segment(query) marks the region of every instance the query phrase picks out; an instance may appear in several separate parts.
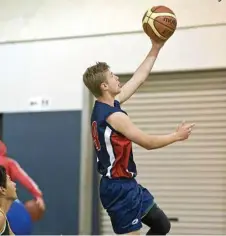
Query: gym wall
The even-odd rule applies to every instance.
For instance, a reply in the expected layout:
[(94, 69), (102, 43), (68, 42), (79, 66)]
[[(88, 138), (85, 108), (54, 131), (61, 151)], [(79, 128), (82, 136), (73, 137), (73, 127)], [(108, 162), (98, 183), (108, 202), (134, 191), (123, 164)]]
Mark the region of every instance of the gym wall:
[(141, 20), (147, 8), (158, 5), (166, 5), (174, 10), (178, 19), (179, 27), (190, 27), (207, 25), (214, 25), (226, 23), (225, 13), (226, 2), (223, 0), (219, 4), (218, 0), (201, 0), (197, 1), (163, 0), (133, 0), (133, 4), (125, 0), (116, 0), (112, 1), (98, 0), (94, 1), (88, 0), (83, 1), (79, 0), (75, 1), (71, 0), (60, 0), (56, 2), (52, 0), (41, 0), (37, 1), (21, 0), (17, 2), (13, 0), (2, 0), (0, 4), (0, 11), (1, 15), (0, 22), (2, 29), (0, 33), (0, 40), (3, 41), (51, 38), (71, 36), (78, 36), (99, 34), (118, 33), (141, 31)]
[[(78, 234), (78, 228), (79, 208), (78, 204), (79, 178), (80, 154), (80, 136), (78, 135), (81, 131), (80, 125), (81, 123), (81, 111), (66, 111), (52, 112), (38, 112), (32, 113), (28, 112), (18, 113), (3, 113), (3, 139), (6, 143), (8, 147), (8, 155), (18, 161), (21, 166), (37, 183), (44, 195), (44, 199), (46, 204), (46, 211), (42, 220), (34, 224), (34, 230), (33, 234), (49, 235), (58, 234)], [(17, 183), (18, 196), (21, 201), (31, 200), (31, 196), (26, 189)]]
[[(102, 0), (93, 1), (75, 1), (63, 0), (55, 2), (49, 0), (35, 1), (21, 0), (19, 4), (12, 0), (2, 0), (0, 4), (0, 24), (1, 28), (0, 35), (0, 62), (2, 67), (0, 71), (1, 87), (5, 89), (1, 91), (0, 111), (26, 111), (30, 109), (29, 99), (41, 96), (50, 98), (51, 106), (46, 110), (63, 110), (82, 109), (82, 75), (86, 67), (98, 61), (104, 60), (110, 64), (114, 72), (119, 74), (132, 73), (147, 53), (151, 45), (149, 40), (141, 30), (141, 20), (144, 12), (150, 5), (150, 1), (146, 0), (141, 2), (137, 0), (132, 4), (127, 4), (127, 1), (121, 1), (117, 0), (107, 4)], [(151, 5), (162, 4), (167, 5), (173, 9), (178, 17), (178, 28), (174, 35), (167, 43), (161, 53), (153, 71), (169, 71), (225, 67), (225, 56), (224, 49), (226, 34), (226, 5), (225, 1), (202, 0), (195, 2), (188, 1), (182, 4), (179, 0), (172, 0), (170, 4), (166, 1), (152, 1)], [(209, 10), (214, 13), (209, 16)], [(114, 16), (117, 11), (117, 17)]]
[[(43, 221), (37, 225), (35, 233), (40, 234), (77, 234), (79, 221), (79, 186), (81, 146), (81, 128), (82, 112), (84, 108), (82, 76), (85, 69), (97, 61), (107, 61), (111, 66), (113, 71), (120, 75), (133, 73), (139, 64), (143, 60), (151, 46), (150, 41), (142, 31), (141, 26), (141, 19), (146, 9), (154, 5), (167, 5), (174, 10), (178, 18), (178, 29), (162, 50), (153, 71), (158, 72), (200, 70), (226, 68), (225, 42), (226, 38), (226, 2), (210, 0), (187, 1), (182, 4), (180, 0), (164, 1), (144, 1), (137, 0), (130, 4), (126, 1), (116, 0), (107, 3), (103, 0), (89, 1), (80, 1), (62, 0), (54, 1), (48, 0), (36, 1), (22, 0), (18, 3), (12, 0), (1, 0), (0, 5), (0, 60), (1, 67), (0, 74), (0, 110), (3, 114), (3, 137), (9, 148), (9, 154), (19, 161), (24, 168), (37, 182), (45, 193), (48, 212)], [(48, 107), (32, 106), (29, 100), (38, 97), (47, 98), (51, 101)], [(20, 187), (20, 198), (29, 198)], [(39, 159), (43, 165), (38, 167)], [(63, 165), (67, 170), (61, 170)], [(56, 178), (51, 178), (50, 173)]]

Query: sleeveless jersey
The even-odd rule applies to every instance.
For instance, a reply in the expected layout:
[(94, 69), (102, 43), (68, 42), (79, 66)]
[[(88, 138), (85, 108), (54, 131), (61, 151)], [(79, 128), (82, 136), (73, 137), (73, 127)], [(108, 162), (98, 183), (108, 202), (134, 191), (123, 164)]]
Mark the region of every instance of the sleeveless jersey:
[(106, 176), (110, 178), (132, 178), (136, 176), (137, 172), (135, 163), (133, 159), (132, 144), (131, 140), (130, 140), (120, 133), (114, 129), (111, 125), (107, 123), (106, 119), (115, 112), (124, 112), (127, 116), (127, 113), (121, 109), (119, 101), (114, 100), (114, 107), (104, 103), (96, 101), (92, 112), (91, 121), (92, 137), (97, 158), (97, 167), (98, 171), (101, 175)]
[(0, 235), (12, 235), (12, 232), (10, 228), (9, 223), (6, 216), (4, 212), (0, 209), (0, 212), (4, 215), (5, 219), (6, 219), (5, 224), (1, 232), (0, 231)]

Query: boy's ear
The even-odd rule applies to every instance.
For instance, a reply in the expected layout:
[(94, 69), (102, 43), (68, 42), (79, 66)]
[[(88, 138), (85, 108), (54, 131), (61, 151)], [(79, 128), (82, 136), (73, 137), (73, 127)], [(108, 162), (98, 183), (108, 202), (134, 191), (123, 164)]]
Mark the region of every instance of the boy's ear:
[(6, 194), (6, 189), (4, 187), (0, 187), (0, 195), (1, 195), (5, 196)]

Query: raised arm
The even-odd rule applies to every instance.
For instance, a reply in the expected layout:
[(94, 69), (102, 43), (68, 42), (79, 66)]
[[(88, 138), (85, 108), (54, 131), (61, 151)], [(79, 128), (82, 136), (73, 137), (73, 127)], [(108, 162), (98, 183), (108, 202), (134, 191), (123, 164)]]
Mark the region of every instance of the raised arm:
[(148, 150), (160, 148), (171, 144), (175, 142), (187, 139), (191, 133), (194, 124), (187, 124), (183, 123), (178, 127), (176, 131), (166, 135), (149, 135), (144, 132), (135, 126), (132, 122), (128, 116), (121, 112), (117, 112), (115, 113), (114, 113), (108, 117), (107, 122), (116, 130), (121, 133), (130, 140), (135, 143), (144, 148)]
[(40, 190), (38, 186), (30, 176), (23, 170), (19, 164), (19, 163), (12, 159), (9, 159), (9, 165), (11, 176), (11, 178), (15, 181), (17, 181), (29, 191), (33, 196), (36, 200), (41, 209), (45, 209), (45, 203), (44, 203), (42, 191)]
[(19, 164), (19, 163), (12, 159), (9, 159), (9, 165), (11, 176), (12, 174), (11, 178), (16, 181), (20, 182), (35, 198), (42, 197), (42, 193), (38, 186), (37, 185), (29, 175), (23, 170)]
[(135, 72), (132, 77), (122, 88), (120, 93), (116, 98), (121, 104), (131, 97), (136, 91), (145, 81), (148, 77), (155, 63), (157, 57), (164, 43), (155, 43), (153, 40), (152, 42), (152, 47), (150, 51), (143, 62), (140, 65)]

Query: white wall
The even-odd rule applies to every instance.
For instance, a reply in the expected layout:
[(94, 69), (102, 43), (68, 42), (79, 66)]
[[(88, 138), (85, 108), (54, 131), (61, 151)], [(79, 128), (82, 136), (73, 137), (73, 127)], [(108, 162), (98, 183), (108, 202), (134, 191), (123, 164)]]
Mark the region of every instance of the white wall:
[(178, 27), (195, 26), (213, 24), (226, 23), (226, 1), (222, 0), (219, 4), (218, 0), (130, 0), (18, 0), (0, 0), (0, 41), (19, 40), (70, 36), (81, 35), (89, 35), (101, 33), (141, 31), (141, 20), (144, 13), (147, 9), (155, 5), (165, 5), (173, 9), (178, 19)]
[[(120, 74), (133, 72), (147, 53), (151, 45), (149, 40), (143, 32), (114, 35), (107, 35), (103, 37), (91, 37), (63, 40), (10, 44), (0, 44), (0, 89), (0, 111), (25, 111), (30, 110), (29, 99), (35, 97), (46, 97), (51, 99), (51, 106), (46, 109), (53, 110), (82, 109), (82, 75), (86, 67), (91, 65), (97, 61), (106, 61), (111, 65), (114, 72)], [(92, 2), (85, 6), (80, 3), (80, 8), (72, 8), (76, 1), (79, 7), (79, 1), (71, 0), (66, 1), (64, 6), (61, 1), (39, 0), (40, 1), (20, 0), (20, 4), (11, 0), (0, 0), (0, 16), (1, 26), (5, 29), (0, 31), (0, 40), (5, 41), (64, 36), (85, 33), (75, 29), (84, 29), (83, 23), (87, 25), (86, 13), (93, 9), (98, 9), (102, 0), (96, 0), (96, 5)], [(208, 24), (217, 23), (217, 25), (197, 28), (179, 28), (163, 49), (153, 71), (168, 71), (197, 69), (226, 68), (226, 25), (220, 25), (226, 19), (221, 13), (226, 13), (225, 1), (219, 2), (212, 0), (198, 0), (204, 4), (198, 7), (203, 14), (208, 4), (214, 14), (208, 18)], [(137, 21), (144, 9), (149, 5), (144, 0), (142, 5), (134, 0), (134, 4), (126, 4), (126, 1), (120, 1), (127, 6), (132, 20), (128, 26), (121, 24), (117, 21), (121, 16), (123, 6), (116, 11), (108, 9), (111, 4), (116, 10), (119, 0), (114, 0), (103, 6), (101, 16), (108, 13), (111, 17), (108, 28), (97, 27), (92, 31), (86, 33), (99, 33), (129, 30), (140, 30), (140, 25)], [(190, 21), (185, 16), (185, 8), (189, 10), (189, 1), (182, 7), (181, 3), (171, 0), (175, 8), (182, 9), (177, 13), (181, 18), (181, 25), (194, 25), (195, 21)], [(197, 24), (204, 24), (203, 16), (193, 13), (193, 19), (197, 18)], [(100, 19), (93, 10), (93, 24), (99, 25)], [(162, 3), (167, 1), (152, 1), (152, 5)], [(198, 9), (191, 4), (190, 8)], [(136, 13), (138, 14), (135, 18), (131, 17)], [(213, 12), (214, 7), (219, 10)], [(105, 26), (107, 21), (102, 21)], [(184, 10), (184, 15), (180, 13)], [(27, 3), (23, 6), (22, 2)]]

